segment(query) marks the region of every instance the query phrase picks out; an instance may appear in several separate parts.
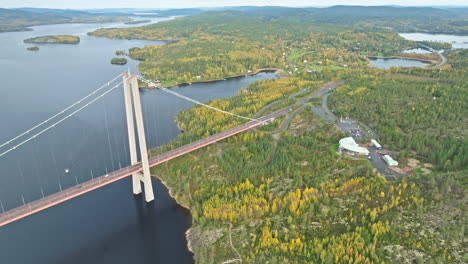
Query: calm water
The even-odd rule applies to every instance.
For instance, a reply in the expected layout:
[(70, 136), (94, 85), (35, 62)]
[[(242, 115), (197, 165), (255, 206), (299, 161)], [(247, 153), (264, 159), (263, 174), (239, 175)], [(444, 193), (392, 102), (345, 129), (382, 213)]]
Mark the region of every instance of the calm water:
[(452, 43), (452, 47), (455, 49), (464, 48), (468, 48), (468, 36), (449, 35), (443, 34), (437, 34), (415, 33), (399, 33), (400, 36), (406, 39), (416, 41), (432, 41), (447, 42)]
[[(192, 256), (187, 249), (184, 234), (190, 224), (190, 215), (170, 198), (164, 186), (154, 180), (156, 201), (148, 205), (131, 193), (131, 179), (128, 178), (6, 226), (0, 229), (0, 263), (16, 264), (67, 263), (193, 263)], [(128, 41), (89, 37), (85, 34), (104, 25), (91, 24), (68, 24), (35, 27), (33, 32), (0, 33), (0, 70), (2, 74), (0, 105), (0, 142), (4, 142), (52, 115), (99, 87), (128, 68), (135, 73), (137, 62), (129, 60), (127, 66), (116, 66), (109, 63), (115, 51), (138, 46), (164, 44), (160, 42), (137, 40)], [(10, 209), (59, 190), (128, 164), (127, 144), (123, 94), (120, 88), (70, 119), (18, 149), (0, 158), (0, 201), (5, 209)], [(176, 113), (193, 105), (157, 90), (142, 90), (142, 99), (148, 145), (153, 148), (173, 138), (179, 133), (174, 121)], [(242, 87), (255, 80), (276, 77), (271, 73), (262, 73), (255, 76), (248, 76), (219, 82), (172, 88), (183, 94), (201, 101), (232, 96)], [(82, 37), (79, 45), (38, 45), (41, 51), (35, 52), (27, 51), (22, 39), (49, 34), (74, 34)], [(121, 24), (111, 24), (104, 27), (129, 26)], [(67, 167), (71, 173), (65, 174)]]
[(377, 59), (371, 60), (371, 67), (374, 67), (382, 69), (388, 69), (391, 67), (423, 67), (428, 65), (430, 64), (419, 61), (415, 60), (398, 59), (394, 58), (396, 59)]

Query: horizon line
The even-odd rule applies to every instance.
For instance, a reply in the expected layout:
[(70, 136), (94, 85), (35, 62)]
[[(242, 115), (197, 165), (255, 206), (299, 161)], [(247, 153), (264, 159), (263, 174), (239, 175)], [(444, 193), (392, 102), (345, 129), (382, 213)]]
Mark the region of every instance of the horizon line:
[(224, 8), (247, 7), (275, 7), (298, 8), (326, 8), (342, 6), (353, 7), (401, 7), (405, 8), (414, 7), (444, 8), (468, 8), (468, 5), (363, 5), (341, 4), (339, 5), (306, 5), (302, 6), (282, 5), (246, 5), (232, 6), (228, 5), (222, 6), (209, 6), (187, 7), (128, 7), (101, 7), (79, 8), (72, 8), (74, 7), (67, 8), (45, 7), (23, 6), (8, 7), (4, 7), (4, 9), (19, 9), (23, 8), (46, 9), (69, 10), (82, 10), (117, 9), (126, 9), (130, 10), (141, 9), (166, 10), (189, 9), (205, 9)]

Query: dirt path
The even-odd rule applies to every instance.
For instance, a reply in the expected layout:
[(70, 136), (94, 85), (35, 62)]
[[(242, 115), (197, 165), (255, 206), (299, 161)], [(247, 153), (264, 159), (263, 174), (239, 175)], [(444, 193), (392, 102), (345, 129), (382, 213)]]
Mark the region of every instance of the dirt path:
[(240, 254), (237, 249), (233, 246), (232, 239), (232, 223), (229, 223), (229, 227), (228, 231), (229, 241), (230, 245), (234, 252), (238, 255), (238, 259), (232, 259), (222, 262), (222, 264), (235, 263), (242, 263), (242, 259)]

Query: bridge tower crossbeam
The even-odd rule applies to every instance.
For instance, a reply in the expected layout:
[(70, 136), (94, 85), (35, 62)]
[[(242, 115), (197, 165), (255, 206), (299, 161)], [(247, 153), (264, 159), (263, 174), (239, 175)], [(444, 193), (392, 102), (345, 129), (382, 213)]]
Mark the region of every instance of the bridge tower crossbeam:
[[(123, 78), (125, 105), (126, 112), (128, 133), (130, 157), (131, 165), (138, 163), (136, 143), (136, 136), (138, 140), (140, 150), (142, 169), (142, 173), (136, 173), (132, 175), (133, 191), (135, 195), (142, 193), (141, 183), (143, 183), (145, 199), (148, 203), (154, 200), (154, 195), (149, 167), (148, 157), (144, 126), (138, 82), (136, 74), (129, 76), (129, 73), (124, 73)], [(135, 135), (135, 122), (137, 127), (137, 135)]]

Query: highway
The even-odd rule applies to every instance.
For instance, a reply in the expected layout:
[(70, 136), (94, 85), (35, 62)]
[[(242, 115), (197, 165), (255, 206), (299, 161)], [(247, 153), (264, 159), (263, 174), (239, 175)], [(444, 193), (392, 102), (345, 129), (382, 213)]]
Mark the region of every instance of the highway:
[[(48, 208), (107, 185), (136, 173), (142, 171), (142, 163), (138, 163), (109, 173), (53, 194), (4, 212), (0, 214), (0, 227), (18, 220)], [(211, 144), (226, 138), (237, 134), (260, 126), (269, 120), (284, 114), (290, 112), (289, 107), (272, 113), (253, 121), (251, 121), (211, 136), (194, 142), (153, 157), (149, 161), (149, 166), (152, 167)]]

